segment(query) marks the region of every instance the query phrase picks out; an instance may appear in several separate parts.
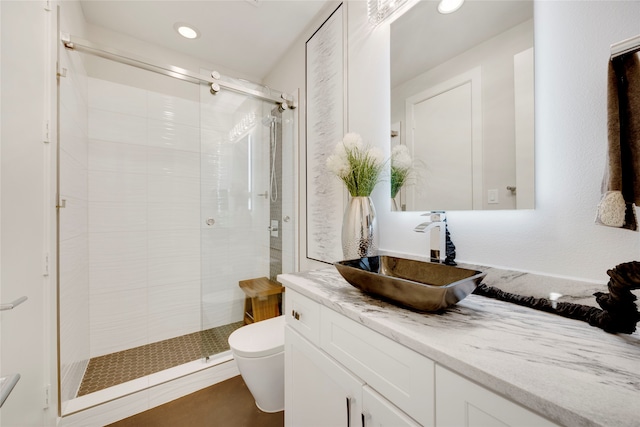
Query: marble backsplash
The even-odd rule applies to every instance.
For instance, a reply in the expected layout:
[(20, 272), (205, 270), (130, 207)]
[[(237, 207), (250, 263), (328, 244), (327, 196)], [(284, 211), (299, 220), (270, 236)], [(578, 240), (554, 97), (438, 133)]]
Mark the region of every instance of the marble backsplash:
[[(557, 301), (599, 307), (594, 296), (594, 292), (608, 292), (607, 283), (597, 283), (565, 278), (544, 275), (463, 263), (458, 263), (460, 267), (478, 270), (488, 273), (481, 283), (490, 286), (495, 287), (507, 292), (525, 296), (532, 296), (536, 298), (549, 298), (550, 293), (558, 293), (562, 295)], [(381, 254), (427, 261), (427, 258), (402, 254), (394, 252), (380, 250)], [(633, 291), (636, 296), (640, 296), (640, 290)]]

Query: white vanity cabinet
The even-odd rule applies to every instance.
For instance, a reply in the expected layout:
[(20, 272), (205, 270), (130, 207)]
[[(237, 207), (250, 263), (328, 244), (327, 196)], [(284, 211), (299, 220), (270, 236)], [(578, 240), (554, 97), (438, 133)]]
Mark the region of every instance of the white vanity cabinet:
[(435, 363), (430, 359), (359, 323), (288, 288), (286, 296), (285, 373), (285, 426), (290, 427), (362, 426), (367, 427), (528, 427), (551, 427), (556, 425), (523, 407)]
[(381, 427), (418, 426), (433, 427), (434, 363), (413, 351), (293, 291), (287, 290), (285, 303), (287, 326), (285, 332), (285, 425), (289, 427), (326, 426), (377, 426)]
[(557, 425), (522, 407), (441, 366), (436, 365), (436, 427), (557, 427)]

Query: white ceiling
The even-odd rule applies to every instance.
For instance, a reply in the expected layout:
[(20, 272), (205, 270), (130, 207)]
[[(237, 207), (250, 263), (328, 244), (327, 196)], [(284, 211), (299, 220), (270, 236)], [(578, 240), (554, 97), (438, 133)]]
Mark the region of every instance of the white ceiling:
[[(163, 0), (81, 0), (81, 5), (87, 22), (198, 58), (209, 64), (222, 66), (262, 80), (327, 3), (327, 0), (186, 0), (179, 1)], [(176, 22), (188, 23), (196, 27), (202, 35), (197, 39), (189, 40), (178, 35), (174, 28)]]
[[(270, 72), (278, 61), (327, 4), (329, 0), (80, 0), (87, 22), (201, 59), (207, 64), (218, 65), (261, 80)], [(418, 74), (418, 70), (424, 70), (464, 51), (478, 43), (532, 17), (532, 0), (467, 0), (460, 10), (450, 15), (442, 15), (436, 12), (437, 0), (424, 0), (394, 22), (391, 31), (392, 65), (393, 86)], [(176, 22), (190, 23), (202, 33), (198, 39), (188, 40), (178, 35), (174, 28)]]

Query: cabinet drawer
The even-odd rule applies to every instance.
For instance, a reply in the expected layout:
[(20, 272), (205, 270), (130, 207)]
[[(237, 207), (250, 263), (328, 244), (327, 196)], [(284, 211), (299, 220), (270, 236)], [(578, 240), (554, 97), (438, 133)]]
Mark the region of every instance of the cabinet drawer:
[(323, 306), (321, 310), (322, 322), (320, 340), (321, 348), (396, 406), (425, 427), (434, 426), (434, 373), (435, 365), (433, 361), (370, 329)]
[(285, 309), (286, 323), (303, 336), (317, 346), (320, 346), (320, 304), (294, 291), (288, 289), (285, 293)]

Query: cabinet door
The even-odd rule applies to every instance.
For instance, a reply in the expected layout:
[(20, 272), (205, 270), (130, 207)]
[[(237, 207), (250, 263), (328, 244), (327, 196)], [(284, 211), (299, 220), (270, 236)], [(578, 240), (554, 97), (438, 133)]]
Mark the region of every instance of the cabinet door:
[(400, 409), (425, 427), (434, 427), (434, 375), (435, 363), (422, 355), (322, 305), (321, 310), (322, 321), (320, 339), (322, 349), (335, 360), (378, 392)]
[(363, 389), (363, 408), (362, 427), (419, 427), (420, 425), (382, 396), (369, 387), (365, 385)]
[(528, 410), (436, 364), (436, 427), (557, 427), (557, 425)]
[(285, 425), (291, 427), (325, 427), (356, 426), (360, 424), (362, 408), (362, 390), (363, 382), (347, 371), (288, 326), (285, 329)]

